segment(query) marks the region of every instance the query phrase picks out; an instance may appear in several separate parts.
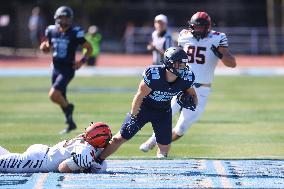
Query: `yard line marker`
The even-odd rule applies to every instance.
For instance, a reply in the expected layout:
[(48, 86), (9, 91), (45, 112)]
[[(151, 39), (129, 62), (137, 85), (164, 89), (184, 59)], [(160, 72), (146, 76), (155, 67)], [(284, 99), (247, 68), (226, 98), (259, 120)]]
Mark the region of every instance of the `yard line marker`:
[(229, 179), (226, 177), (227, 175), (226, 171), (220, 160), (216, 160), (212, 162), (214, 163), (213, 164), (215, 169), (217, 173), (218, 174), (220, 175), (220, 179), (222, 187), (227, 188), (232, 188), (232, 185)]
[(48, 173), (41, 173), (41, 174), (36, 183), (34, 187), (34, 189), (42, 189), (43, 187), (43, 185), (48, 176)]

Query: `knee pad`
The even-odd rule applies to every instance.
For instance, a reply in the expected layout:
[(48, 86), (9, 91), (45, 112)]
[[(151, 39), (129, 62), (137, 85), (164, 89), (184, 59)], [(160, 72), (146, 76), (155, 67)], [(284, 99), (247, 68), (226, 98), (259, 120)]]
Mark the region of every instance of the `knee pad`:
[(120, 133), (123, 138), (127, 140), (131, 139), (141, 128), (141, 124), (138, 122), (137, 118), (135, 118), (129, 113), (128, 113), (123, 124), (122, 125), (121, 130), (120, 128)]

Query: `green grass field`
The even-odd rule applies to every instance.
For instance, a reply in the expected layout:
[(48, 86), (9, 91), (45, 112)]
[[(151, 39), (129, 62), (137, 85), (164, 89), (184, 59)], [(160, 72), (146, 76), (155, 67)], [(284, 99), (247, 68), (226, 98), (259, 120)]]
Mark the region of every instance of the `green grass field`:
[[(187, 158), (250, 159), (259, 158), (284, 159), (284, 96), (283, 77), (255, 77), (245, 76), (225, 77), (217, 76), (215, 80), (211, 96), (205, 112), (201, 118), (187, 133), (183, 138), (173, 143), (169, 158)], [(53, 145), (61, 140), (75, 136), (88, 126), (90, 121), (102, 121), (108, 123), (111, 127), (114, 134), (118, 131), (126, 114), (130, 109), (133, 96), (141, 77), (76, 77), (69, 87), (69, 100), (76, 105), (74, 118), (78, 125), (78, 129), (67, 135), (61, 135), (57, 133), (65, 127), (63, 115), (59, 107), (50, 102), (47, 95), (50, 85), (50, 77), (36, 77), (34, 78), (0, 78), (0, 145), (14, 152), (23, 152), (30, 144), (39, 143)], [(152, 129), (150, 125), (146, 125), (135, 137), (123, 145), (111, 158), (155, 158), (156, 149), (146, 154), (139, 151), (138, 146), (151, 135)]]

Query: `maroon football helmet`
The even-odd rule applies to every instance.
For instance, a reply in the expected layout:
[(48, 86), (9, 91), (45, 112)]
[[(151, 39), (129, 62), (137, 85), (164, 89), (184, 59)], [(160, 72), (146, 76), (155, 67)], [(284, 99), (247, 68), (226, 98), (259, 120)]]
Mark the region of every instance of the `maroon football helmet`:
[(209, 15), (205, 12), (198, 12), (193, 15), (188, 23), (189, 23), (189, 25), (191, 32), (195, 38), (199, 40), (200, 39), (205, 38), (208, 34), (211, 28), (211, 19)]

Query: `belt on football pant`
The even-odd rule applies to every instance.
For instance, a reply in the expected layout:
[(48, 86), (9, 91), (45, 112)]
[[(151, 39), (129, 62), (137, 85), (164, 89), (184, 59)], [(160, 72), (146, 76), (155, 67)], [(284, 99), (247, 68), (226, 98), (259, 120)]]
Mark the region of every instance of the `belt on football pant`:
[(192, 85), (197, 88), (202, 87), (209, 87), (210, 89), (211, 85), (209, 82), (209, 84), (195, 83)]

